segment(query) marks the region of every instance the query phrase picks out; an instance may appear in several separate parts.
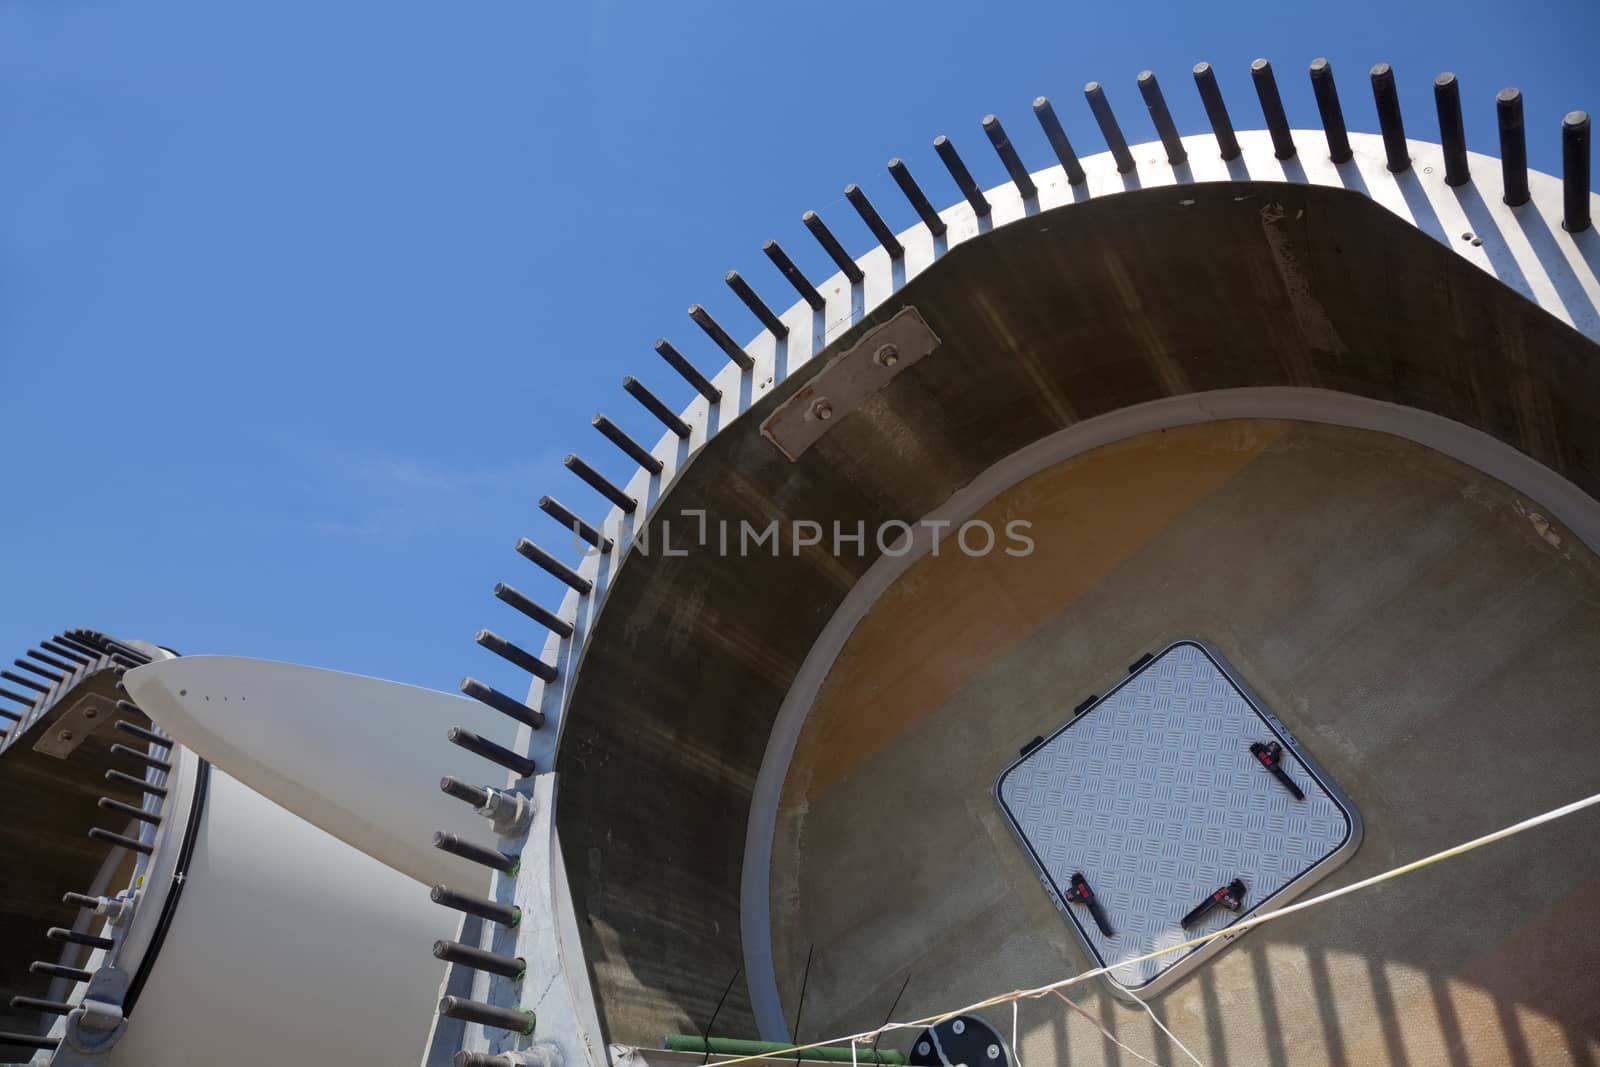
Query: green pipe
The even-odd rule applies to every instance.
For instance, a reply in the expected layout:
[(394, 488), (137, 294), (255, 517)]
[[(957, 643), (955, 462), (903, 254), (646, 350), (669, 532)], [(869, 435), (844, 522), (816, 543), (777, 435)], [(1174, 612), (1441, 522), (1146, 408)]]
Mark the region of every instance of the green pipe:
[[(698, 1035), (669, 1034), (664, 1037), (664, 1046), (667, 1050), (735, 1056), (755, 1056), (781, 1052), (793, 1046), (784, 1043), (716, 1037), (704, 1038)], [(902, 1066), (907, 1062), (904, 1054), (898, 1051), (881, 1049), (875, 1051), (869, 1046), (858, 1046), (853, 1056), (851, 1047), (824, 1046), (805, 1050), (792, 1056), (804, 1060), (838, 1063), (881, 1064)]]

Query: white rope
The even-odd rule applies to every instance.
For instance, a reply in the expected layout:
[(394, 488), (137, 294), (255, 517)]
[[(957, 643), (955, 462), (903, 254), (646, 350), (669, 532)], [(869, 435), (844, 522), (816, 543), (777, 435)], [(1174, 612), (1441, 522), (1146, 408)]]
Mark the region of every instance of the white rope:
[(1142, 1062), (1151, 1064), (1155, 1067), (1161, 1067), (1155, 1061), (1138, 1052), (1117, 1038), (1111, 1031), (1075, 1002), (1057, 990), (1051, 990), (1055, 995), (1066, 1003), (1073, 1010), (1082, 1016), (1104, 1036), (1107, 1040)]
[(1600, 792), (1593, 795), (1373, 876), (1267, 913), (1243, 919), (1212, 933), (1104, 967), (1097, 967), (1040, 987), (997, 995), (967, 1006), (920, 1019), (888, 1024), (859, 1034), (827, 1039), (778, 1051), (737, 1057), (722, 1061), (722, 1067), (768, 1058), (782, 1057), (827, 1045), (872, 1038), (887, 1031), (932, 1026), (957, 1015), (974, 1013), (1025, 997), (1036, 999), (1117, 969), (1202, 945), (1287, 916), (1367, 888), (1562, 818), (1600, 803)]
[(1145, 1011), (1160, 1030), (1198, 1067), (1205, 1067), (1204, 1063), (1161, 1021), (1147, 1002), (1130, 990), (1129, 994)]

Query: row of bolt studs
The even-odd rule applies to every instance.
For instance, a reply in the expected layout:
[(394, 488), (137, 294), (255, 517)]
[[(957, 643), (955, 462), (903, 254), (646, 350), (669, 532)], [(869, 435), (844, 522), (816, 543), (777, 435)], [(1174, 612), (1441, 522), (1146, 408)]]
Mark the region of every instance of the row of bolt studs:
[[(1563, 119), (1563, 226), (1573, 233), (1590, 228), (1590, 118), (1575, 110)], [(1530, 201), (1521, 91), (1510, 87), (1496, 95), (1504, 201), (1513, 208)], [(1457, 77), (1446, 72), (1433, 80), (1446, 184), (1457, 187), (1471, 180)], [(1368, 74), (1390, 171), (1399, 173), (1411, 167), (1393, 68), (1379, 63)], [(1331, 64), (1321, 57), (1310, 64), (1309, 74), (1332, 162), (1348, 163), (1353, 155)], [(1298, 154), (1271, 63), (1261, 58), (1251, 63), (1251, 76), (1277, 158), (1287, 160)], [(1222, 158), (1231, 161), (1242, 153), (1212, 66), (1203, 62), (1193, 68), (1194, 79)], [(1180, 166), (1189, 158), (1154, 73), (1145, 70), (1137, 78), (1138, 88), (1171, 165)], [(1102, 85), (1092, 81), (1083, 89), (1087, 103), (1121, 173), (1138, 167)], [(1033, 111), (1070, 184), (1084, 183), (1087, 175), (1048, 98), (1038, 97)], [(1016, 188), (1025, 199), (1038, 195), (1028, 171), (999, 120), (990, 114), (981, 126)], [(939, 136), (933, 146), (960, 191), (978, 216), (987, 216), (992, 208), (948, 136)], [(477, 643), (547, 683), (557, 678), (557, 667), (493, 632), (478, 632)], [(462, 682), (462, 692), (535, 729), (543, 725), (543, 713), (470, 677)], [(923, 223), (936, 237), (947, 228), (902, 159), (888, 163), (890, 174)], [(847, 185), (844, 195), (881, 246), (894, 259), (906, 251), (859, 186)], [(635, 514), (639, 502), (576, 455), (567, 455), (565, 466), (624, 514)], [(495, 587), (495, 596), (563, 639), (571, 636), (572, 625), (503, 582)], [(518, 540), (515, 550), (582, 596), (591, 592), (591, 583), (529, 540)], [(593, 547), (608, 553), (613, 541), (551, 496), (540, 499), (539, 508)], [(865, 276), (815, 211), (805, 213), (802, 222), (852, 284)], [(730, 360), (747, 371), (754, 366), (748, 354), (701, 305), (691, 306), (689, 316)], [(653, 348), (695, 390), (713, 404), (721, 400), (721, 392), (667, 340), (660, 339)], [(692, 428), (631, 375), (623, 380), (624, 389), (676, 436), (687, 440)], [(814, 310), (824, 307), (822, 295), (774, 240), (762, 247), (777, 269)], [(787, 335), (787, 327), (736, 271), (724, 280), (759, 322), (778, 339)], [(592, 425), (643, 468), (659, 475), (662, 463), (602, 413)], [(457, 742), (522, 775), (532, 774), (532, 763), (464, 732)]]
[[(533, 1033), (536, 1017), (534, 1012), (511, 1009), (466, 998), (448, 995), (441, 998), (437, 1010), (446, 1017), (527, 1035)], [(440, 940), (433, 943), (433, 956), (442, 961), (520, 982), (526, 971), (525, 961), (457, 941)], [(509, 929), (515, 928), (521, 921), (520, 907), (465, 894), (444, 885), (435, 885), (430, 892), (433, 902)], [(449, 833), (435, 832), (433, 846), (454, 856), (479, 864), (514, 879), (519, 868), (519, 856), (478, 844)], [(509, 795), (447, 777), (440, 782), (443, 793), (467, 803), (486, 815), (494, 812), (496, 803), (511, 799)], [(480, 1060), (484, 1065), (513, 1062), (491, 1057)], [(459, 1053), (456, 1063), (476, 1063), (480, 1061), (461, 1057), (477, 1054)], [(481, 739), (477, 741), (500, 753), (514, 755)], [(458, 728), (451, 730), (452, 740), (461, 745)]]
[[(1585, 112), (1573, 111), (1563, 121), (1564, 228), (1577, 233), (1590, 227), (1590, 120)], [(1510, 87), (1496, 95), (1505, 203), (1517, 208), (1530, 200), (1521, 91)], [(1433, 81), (1447, 185), (1458, 186), (1471, 180), (1456, 75), (1444, 72)], [(1393, 68), (1380, 63), (1368, 73), (1390, 171), (1400, 173), (1411, 167)], [(1320, 57), (1308, 69), (1332, 163), (1348, 163), (1353, 155), (1330, 62)], [(1251, 76), (1277, 159), (1288, 160), (1298, 153), (1270, 62), (1260, 58), (1251, 63)], [(1193, 76), (1223, 161), (1242, 153), (1212, 66), (1204, 62), (1193, 67)], [(1154, 73), (1143, 71), (1136, 83), (1171, 166), (1181, 166), (1189, 158)], [(1083, 94), (1121, 174), (1138, 167), (1102, 85), (1090, 81)], [(1032, 109), (1070, 184), (1081, 184), (1088, 177), (1048, 98), (1036, 98)], [(445, 1015), (521, 1032), (531, 1032), (531, 1015), (447, 996), (439, 1006)], [(537, 771), (533, 760), (458, 726), (448, 730), (449, 741), (525, 778)], [(1029, 172), (996, 115), (988, 115), (981, 126), (1016, 189), (1026, 200), (1038, 196)], [(470, 676), (461, 682), (461, 692), (537, 731), (544, 725), (544, 713)], [(557, 678), (556, 666), (488, 629), (476, 634), (476, 643), (548, 684)], [(975, 214), (986, 217), (993, 209), (948, 136), (935, 138), (934, 149)], [(937, 238), (947, 227), (902, 159), (893, 159), (887, 169), (923, 224)], [(522, 962), (450, 942), (438, 942), (434, 953), (441, 958), (508, 977), (520, 976)], [(897, 260), (906, 250), (858, 185), (847, 185), (844, 195), (883, 250)], [(494, 596), (564, 640), (572, 635), (572, 624), (503, 582), (494, 588)], [(564, 465), (625, 515), (635, 514), (639, 502), (576, 455), (565, 456)], [(807, 211), (801, 221), (851, 284), (861, 284), (865, 275), (815, 211)], [(582, 597), (592, 592), (592, 583), (533, 542), (521, 538), (514, 549)], [(823, 310), (826, 300), (776, 241), (767, 241), (762, 251), (812, 310)], [(724, 282), (768, 332), (782, 340), (789, 328), (738, 272), (728, 272)], [(623, 389), (680, 440), (689, 439), (692, 427), (637, 379), (627, 375)], [(462, 895), (442, 886), (434, 888), (435, 901), (490, 921), (516, 925), (516, 908)], [(540, 509), (601, 553), (611, 551), (611, 538), (548, 495), (539, 501)], [(692, 305), (688, 316), (730, 360), (747, 372), (754, 367), (749, 355), (703, 306)], [(722, 392), (665, 338), (654, 343), (655, 352), (699, 394), (715, 405)], [(605, 415), (596, 414), (592, 426), (644, 469), (659, 475), (662, 463)], [(501, 870), (515, 858), (437, 834), (435, 846)], [(446, 778), (446, 791), (480, 807), (488, 793)], [(490, 1066), (496, 1057), (469, 1059)]]
[[(148, 655), (92, 631), (75, 631), (41, 643), (42, 650), (31, 650), (27, 654), (65, 673), (47, 679), (57, 686), (81, 668), (92, 668), (108, 660), (119, 675), (124, 670), (150, 661)], [(169, 761), (155, 754), (160, 750), (170, 754), (171, 740), (163, 734), (123, 718), (113, 722), (114, 729), (148, 743), (145, 752), (117, 742), (108, 747), (111, 754), (132, 760), (141, 767), (166, 774), (172, 769)], [(109, 950), (115, 945), (114, 939), (61, 927), (48, 928), (45, 936), (52, 942)], [(87, 983), (93, 976), (91, 971), (38, 959), (30, 964), (30, 973), (47, 978)], [(11, 1008), (47, 1015), (68, 1015), (77, 1005), (18, 994), (9, 1000)], [(97, 807), (155, 827), (161, 825), (161, 815), (108, 796), (98, 798)], [(107, 781), (131, 786), (156, 800), (159, 809), (168, 791), (162, 786), (113, 768), (106, 772)], [(149, 856), (153, 847), (140, 840), (94, 826), (88, 833), (89, 838)], [(58, 1039), (46, 1035), (0, 1032), (0, 1044), (48, 1050), (58, 1047)], [(63, 896), (63, 904), (83, 910), (104, 911), (107, 902), (96, 896), (72, 892)], [(117, 702), (118, 711), (140, 718), (146, 717), (133, 703), (123, 700)], [(52, 660), (51, 655), (68, 660), (70, 664)], [(16, 664), (27, 667), (27, 663), (17, 659)]]
[[(13, 661), (13, 666), (30, 673), (20, 675), (8, 669), (0, 669), (0, 679), (30, 691), (22, 692), (0, 685), (0, 697), (22, 707), (20, 712), (0, 703), (0, 719), (12, 724), (20, 723), (50, 700), (50, 694), (82, 670), (95, 670), (102, 666), (111, 666), (120, 671), (149, 662), (149, 657), (138, 650), (93, 631), (74, 630), (45, 641)], [(8, 729), (0, 731), (0, 741), (7, 736)]]

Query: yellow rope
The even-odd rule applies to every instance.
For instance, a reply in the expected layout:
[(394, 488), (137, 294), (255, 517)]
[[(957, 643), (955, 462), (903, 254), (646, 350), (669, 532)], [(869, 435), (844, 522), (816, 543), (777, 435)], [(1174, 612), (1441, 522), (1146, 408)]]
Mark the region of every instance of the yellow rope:
[(962, 1014), (967, 1014), (1024, 998), (1035, 999), (1117, 969), (1203, 945), (1219, 938), (1228, 938), (1246, 930), (1463, 854), (1600, 803), (1600, 792), (1586, 798), (1370, 877), (1267, 913), (1240, 920), (1221, 930), (1119, 962), (1115, 965), (1090, 969), (1074, 976), (1032, 989), (1001, 994), (967, 1006), (920, 1019), (888, 1024), (865, 1032), (791, 1047), (777, 1051), (718, 1060), (719, 1067), (788, 1056), (820, 1047), (872, 1038), (887, 1030), (930, 1026)]

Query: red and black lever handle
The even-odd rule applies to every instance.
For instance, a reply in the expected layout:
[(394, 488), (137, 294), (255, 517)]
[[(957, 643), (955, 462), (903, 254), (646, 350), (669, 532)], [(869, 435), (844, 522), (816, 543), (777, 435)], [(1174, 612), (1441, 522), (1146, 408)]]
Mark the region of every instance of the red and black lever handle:
[(1227, 885), (1216, 890), (1182, 918), (1181, 925), (1186, 929), (1198, 923), (1215, 909), (1220, 907), (1233, 912), (1240, 912), (1247, 886), (1240, 880), (1236, 878)]
[(1107, 937), (1115, 936), (1115, 932), (1097, 898), (1081, 872), (1075, 872), (1071, 877), (1066, 896), (1069, 902), (1086, 905), (1101, 933)]
[(1266, 743), (1255, 742), (1250, 745), (1250, 751), (1260, 764), (1272, 773), (1297, 800), (1303, 800), (1305, 795), (1302, 790), (1287, 773), (1283, 765), (1283, 749), (1277, 741)]

